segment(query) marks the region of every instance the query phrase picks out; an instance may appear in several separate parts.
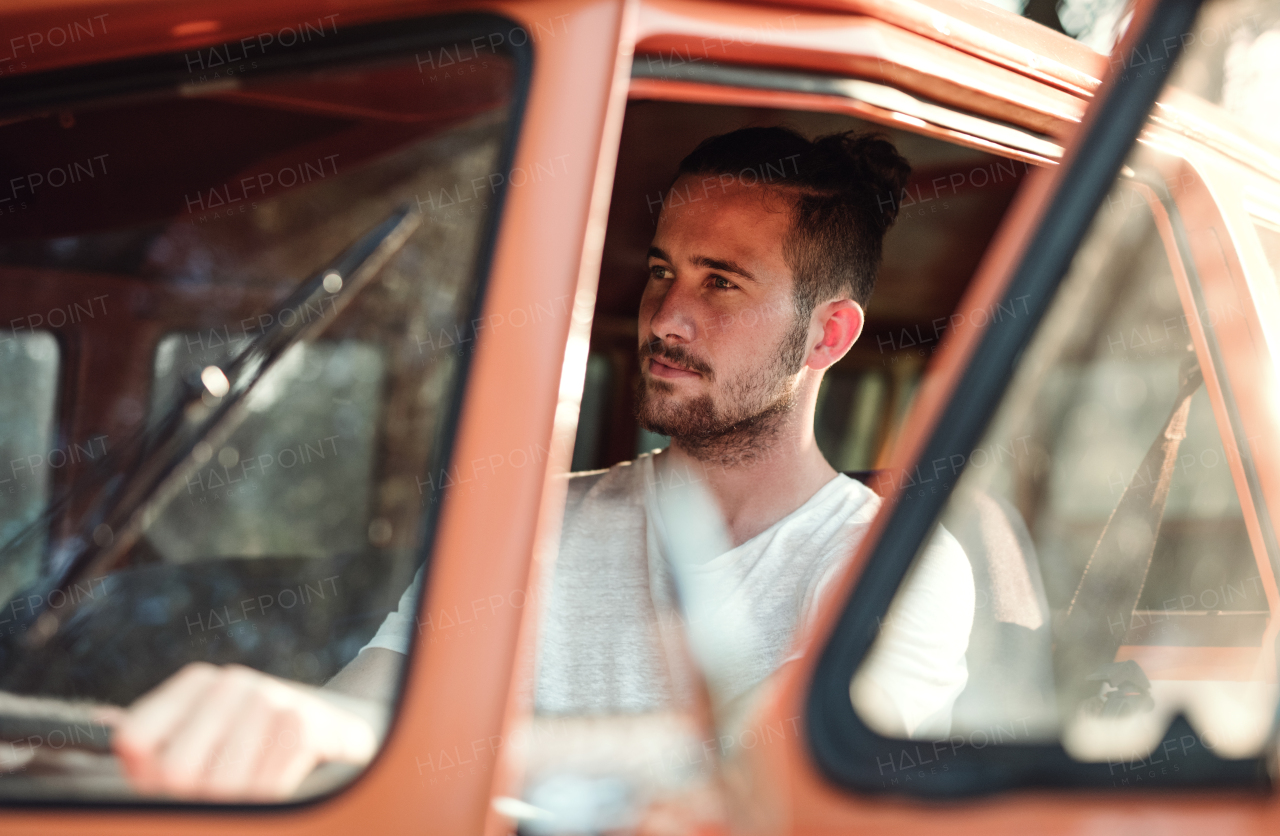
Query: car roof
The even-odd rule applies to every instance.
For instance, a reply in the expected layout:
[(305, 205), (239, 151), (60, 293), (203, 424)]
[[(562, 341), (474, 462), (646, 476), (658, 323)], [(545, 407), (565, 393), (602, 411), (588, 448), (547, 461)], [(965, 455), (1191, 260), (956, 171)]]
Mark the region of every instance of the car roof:
[(775, 0), (770, 4), (863, 15), (879, 19), (1077, 93), (1091, 94), (1098, 86), (1106, 68), (1106, 57), (1072, 38), (1029, 19), (987, 3), (967, 0)]
[[(106, 60), (150, 51), (167, 42), (176, 50), (218, 43), (294, 15), (299, 21), (319, 15), (337, 13), (346, 24), (465, 8), (448, 0), (421, 0), (412, 4), (397, 0), (343, 0), (327, 3), (320, 10), (312, 0), (281, 0), (271, 4), (201, 0), (178, 4), (116, 0), (103, 0), (91, 10), (105, 15), (105, 31), (79, 44), (76, 50), (48, 50), (31, 56), (25, 71)], [(1105, 67), (1105, 58), (1084, 45), (1035, 22), (985, 3), (954, 0), (776, 0), (769, 5), (874, 17), (1074, 91), (1088, 93), (1095, 89)], [(77, 0), (11, 0), (0, 15), (8, 32), (37, 32), (69, 23), (92, 14)], [(718, 5), (761, 5), (755, 3)]]

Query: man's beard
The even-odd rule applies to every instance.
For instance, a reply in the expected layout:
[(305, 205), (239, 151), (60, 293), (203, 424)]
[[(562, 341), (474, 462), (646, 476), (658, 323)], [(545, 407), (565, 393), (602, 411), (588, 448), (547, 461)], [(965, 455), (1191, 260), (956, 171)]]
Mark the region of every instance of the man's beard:
[[(758, 371), (726, 383), (720, 408), (709, 393), (684, 402), (674, 402), (661, 396), (674, 391), (675, 387), (667, 381), (642, 375), (637, 385), (636, 414), (638, 423), (647, 430), (674, 438), (687, 453), (701, 461), (727, 467), (749, 464), (768, 454), (791, 417), (796, 405), (795, 376), (803, 366), (807, 353), (808, 317), (799, 318), (782, 340), (777, 351), (771, 353), (772, 361)], [(641, 364), (651, 357), (669, 360), (678, 366), (701, 373), (710, 382), (715, 382), (715, 372), (706, 362), (694, 356), (682, 346), (668, 346), (655, 338), (640, 346)]]

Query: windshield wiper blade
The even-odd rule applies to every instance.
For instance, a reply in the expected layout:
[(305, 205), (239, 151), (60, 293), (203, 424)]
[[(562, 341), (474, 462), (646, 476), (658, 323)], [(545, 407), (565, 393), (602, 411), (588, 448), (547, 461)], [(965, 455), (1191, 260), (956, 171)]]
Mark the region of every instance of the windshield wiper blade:
[[(197, 378), (184, 379), (176, 401), (159, 420), (110, 455), (109, 462), (118, 466), (136, 456), (136, 464), (108, 478), (81, 520), (78, 537), (71, 538), (35, 585), (22, 593), (26, 600), (40, 602), (33, 607), (22, 606), (21, 620), (26, 642), (39, 647), (53, 635), (74, 607), (58, 612), (49, 607), (50, 593), (65, 591), (76, 581), (112, 565), (131, 548), (162, 508), (202, 464), (196, 457), (196, 449), (202, 442), (215, 449), (228, 439), (245, 417), (244, 401), (252, 388), (291, 347), (330, 323), (404, 245), (421, 222), (421, 215), (405, 204), (350, 246), (331, 263), (308, 279), (271, 311), (271, 324), (225, 366), (208, 365)], [(26, 540), (26, 531), (0, 549), (0, 557)], [(26, 530), (49, 523), (52, 507)], [(69, 496), (55, 505), (66, 508)]]

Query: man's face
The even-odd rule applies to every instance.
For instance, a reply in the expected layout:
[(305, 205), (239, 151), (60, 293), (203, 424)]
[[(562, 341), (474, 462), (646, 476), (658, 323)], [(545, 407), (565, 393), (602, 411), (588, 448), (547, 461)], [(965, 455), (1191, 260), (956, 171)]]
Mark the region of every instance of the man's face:
[(731, 431), (747, 432), (791, 411), (795, 402), (794, 388), (807, 354), (808, 322), (797, 323), (792, 274), (783, 257), (783, 244), (791, 223), (789, 195), (734, 183), (724, 188), (716, 177), (684, 176), (677, 181), (660, 216), (648, 258), (649, 278), (642, 298), (638, 325), (642, 375), (638, 396), (638, 416), (642, 427), (677, 438), (706, 439)]

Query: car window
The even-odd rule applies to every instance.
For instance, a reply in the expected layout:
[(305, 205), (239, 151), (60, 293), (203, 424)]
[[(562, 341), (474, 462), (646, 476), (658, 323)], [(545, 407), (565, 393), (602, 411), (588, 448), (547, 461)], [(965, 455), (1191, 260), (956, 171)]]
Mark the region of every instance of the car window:
[[(1204, 785), (1246, 780), (1271, 733), (1276, 707), (1272, 621), (1277, 602), (1274, 543), (1243, 412), (1231, 375), (1259, 349), (1232, 337), (1248, 332), (1251, 315), (1246, 298), (1221, 291), (1232, 281), (1198, 243), (1225, 239), (1192, 156), (1149, 135), (1132, 144), (1118, 176), (1101, 200), (1060, 284), (1041, 300), (1007, 295), (988, 309), (990, 339), (1034, 324), (1028, 344), (1008, 354), (1012, 374), (992, 378), (993, 408), (976, 443), (877, 472), (871, 484), (897, 499), (899, 520), (922, 508), (941, 507), (903, 576), (895, 576), (893, 601), (866, 631), (874, 636), (847, 689), (855, 714), (873, 733), (858, 751), (832, 757), (844, 779), (865, 789), (937, 796), (1026, 784), (1105, 786)], [(975, 599), (963, 654), (967, 674), (941, 725), (903, 723), (910, 701), (894, 690), (892, 675), (904, 666), (901, 642), (926, 611), (954, 597), (936, 583), (939, 542), (961, 547), (974, 580)], [(885, 581), (873, 557), (854, 598)], [(937, 665), (936, 636), (914, 647), (924, 664)], [(1193, 49), (1180, 71), (1184, 78), (1206, 70)], [(952, 407), (979, 396), (962, 384), (952, 397)], [(845, 682), (828, 668), (831, 706)], [(918, 750), (903, 738), (932, 742)]]
[[(47, 330), (14, 330), (0, 332), (0, 449), (0, 542), (19, 541), (10, 560), (0, 566), (0, 597), (5, 600), (36, 578), (48, 531), (32, 526), (48, 499), (52, 481), (51, 475), (78, 461), (97, 458), (106, 452), (104, 437), (86, 439), (81, 443), (58, 444), (55, 409), (60, 367), (59, 343)], [(12, 325), (26, 325), (22, 317)]]
[[(126, 706), (190, 662), (236, 663), (312, 686), (325, 683), (366, 645), (428, 558), (441, 486), (430, 477), (446, 467), (470, 348), (451, 339), (475, 318), (512, 148), (528, 54), (483, 34), (511, 23), (476, 17), (402, 22), (326, 33), (304, 47), (269, 51), (252, 67), (223, 67), (223, 47), (209, 47), (139, 79), (86, 69), (108, 91), (89, 101), (67, 74), (47, 89), (60, 105), (7, 114), (0, 127), (9, 211), (0, 227), (0, 279), (10, 288), (37, 288), (46, 308), (97, 299), (94, 316), (64, 317), (57, 333), (0, 333), (0, 448), (18, 491), (0, 507), (0, 588), (13, 629), (0, 631), (0, 692)], [(56, 756), (49, 769), (0, 780), (0, 796), (129, 796), (122, 780), (97, 781)], [(21, 293), (0, 303), (5, 323), (36, 311)], [(34, 736), (17, 744), (19, 761), (56, 755)], [(465, 73), (432, 71), (440, 62), (464, 64)]]
[[(951, 733), (964, 737), (1015, 733), (1022, 741), (1060, 739), (1080, 758), (1115, 759), (1150, 751), (1178, 711), (1193, 711), (1203, 734), (1241, 754), (1257, 751), (1269, 729), (1273, 686), (1250, 679), (1262, 659), (1271, 570), (1254, 556), (1233, 474), (1240, 454), (1233, 440), (1227, 453), (1209, 392), (1199, 377), (1185, 384), (1186, 366), (1199, 363), (1192, 346), (1192, 318), (1212, 329), (1241, 325), (1244, 311), (1185, 310), (1144, 187), (1121, 181), (1113, 190), (1022, 361), (982, 442), (962, 461), (941, 462), (942, 471), (963, 470), (940, 521), (965, 550), (974, 571), (978, 594), (967, 653), (968, 683), (953, 707)], [(937, 489), (938, 472), (882, 473), (909, 501)], [(1118, 677), (1104, 684), (1109, 664), (1135, 661), (1152, 685), (1132, 695)], [(887, 731), (893, 725), (864, 704), (868, 722)], [(1206, 647), (1237, 648), (1208, 658)], [(1133, 562), (1132, 579), (1116, 567)], [(855, 698), (867, 682), (854, 680)]]

